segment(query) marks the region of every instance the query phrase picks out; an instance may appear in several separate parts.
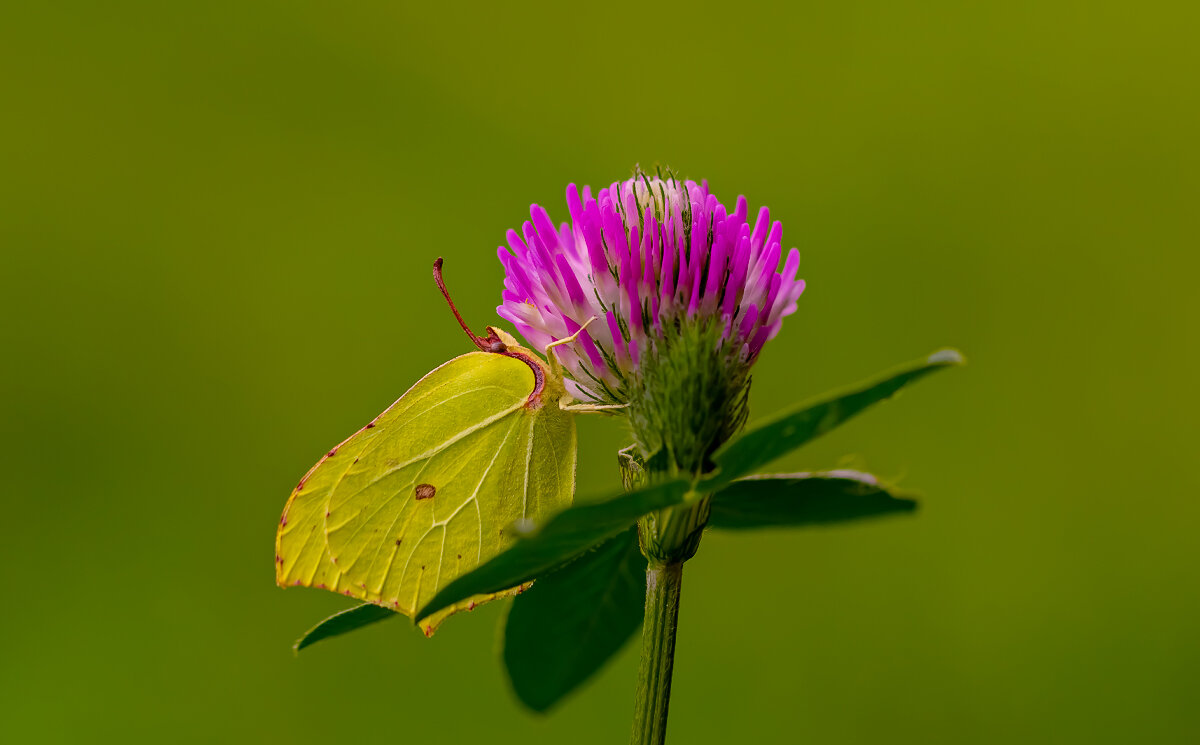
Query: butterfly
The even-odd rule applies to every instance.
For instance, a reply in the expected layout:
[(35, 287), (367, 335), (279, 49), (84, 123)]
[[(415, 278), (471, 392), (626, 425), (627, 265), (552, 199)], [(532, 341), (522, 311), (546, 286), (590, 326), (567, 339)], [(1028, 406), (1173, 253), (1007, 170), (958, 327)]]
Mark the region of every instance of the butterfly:
[[(434, 278), (459, 323), (478, 349), (446, 362), (422, 378), (384, 412), (339, 445), (328, 451), (295, 487), (285, 507), (276, 535), (276, 579), (280, 586), (308, 586), (337, 592), (411, 617), (445, 585), (506, 549), (516, 538), (511, 526), (534, 524), (572, 504), (575, 482), (576, 450), (575, 413), (616, 408), (572, 403), (565, 387), (562, 367), (551, 349), (572, 342), (579, 333), (547, 345), (545, 361), (501, 329), (489, 326), (485, 337), (472, 333), (446, 291), (439, 258), (434, 265)], [(447, 615), (523, 589), (518, 587), (499, 593), (471, 598), (419, 621), (428, 636)]]

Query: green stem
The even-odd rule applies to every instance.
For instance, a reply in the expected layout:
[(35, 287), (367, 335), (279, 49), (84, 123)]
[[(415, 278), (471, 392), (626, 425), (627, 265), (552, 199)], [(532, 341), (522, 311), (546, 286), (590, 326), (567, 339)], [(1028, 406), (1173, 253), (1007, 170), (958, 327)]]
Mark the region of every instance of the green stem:
[(642, 651), (635, 702), (635, 709), (631, 745), (663, 745), (665, 740), (680, 596), (683, 563), (651, 564), (647, 570), (647, 588), (644, 624), (642, 634)]

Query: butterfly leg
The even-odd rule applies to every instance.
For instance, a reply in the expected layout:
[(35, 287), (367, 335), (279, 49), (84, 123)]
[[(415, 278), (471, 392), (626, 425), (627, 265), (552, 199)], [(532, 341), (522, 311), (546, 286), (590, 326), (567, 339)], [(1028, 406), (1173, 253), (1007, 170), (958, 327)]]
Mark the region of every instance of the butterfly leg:
[(553, 348), (576, 341), (580, 335), (584, 332), (591, 323), (597, 320), (597, 316), (592, 316), (580, 326), (578, 330), (571, 335), (562, 339), (553, 342), (547, 345), (545, 352), (552, 374), (555, 379), (561, 380), (563, 376), (561, 364), (558, 360), (556, 355), (550, 352)]
[(627, 408), (629, 404), (600, 405), (579, 403), (573, 404), (568, 404), (564, 398), (560, 403), (560, 408), (565, 411), (580, 413), (603, 413), (615, 410)]
[[(563, 375), (561, 364), (551, 350), (555, 347), (576, 341), (592, 322), (597, 320), (597, 316), (592, 316), (583, 323), (578, 330), (569, 336), (548, 344), (546, 348), (546, 354), (553, 376), (558, 379), (562, 379)], [(603, 405), (580, 403), (567, 403), (567, 399), (560, 399), (559, 405), (562, 410), (578, 413), (604, 413), (628, 407), (628, 404), (621, 404)]]

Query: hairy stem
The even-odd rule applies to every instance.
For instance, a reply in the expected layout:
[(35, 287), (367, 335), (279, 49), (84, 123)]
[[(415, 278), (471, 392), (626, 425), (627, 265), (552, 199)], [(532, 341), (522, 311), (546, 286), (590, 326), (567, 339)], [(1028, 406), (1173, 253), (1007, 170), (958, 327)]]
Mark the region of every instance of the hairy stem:
[(636, 695), (631, 745), (662, 745), (665, 741), (678, 616), (683, 564), (679, 563), (652, 565), (647, 568), (647, 588), (644, 625), (642, 632), (642, 651)]

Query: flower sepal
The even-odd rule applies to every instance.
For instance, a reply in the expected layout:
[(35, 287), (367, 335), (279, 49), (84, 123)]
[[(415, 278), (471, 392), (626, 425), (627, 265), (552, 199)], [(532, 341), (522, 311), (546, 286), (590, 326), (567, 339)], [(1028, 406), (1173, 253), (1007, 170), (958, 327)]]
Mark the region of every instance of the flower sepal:
[(643, 554), (652, 565), (664, 565), (681, 563), (692, 558), (697, 552), (704, 529), (708, 522), (711, 510), (711, 496), (696, 493), (696, 500), (645, 515), (638, 522), (639, 545)]

